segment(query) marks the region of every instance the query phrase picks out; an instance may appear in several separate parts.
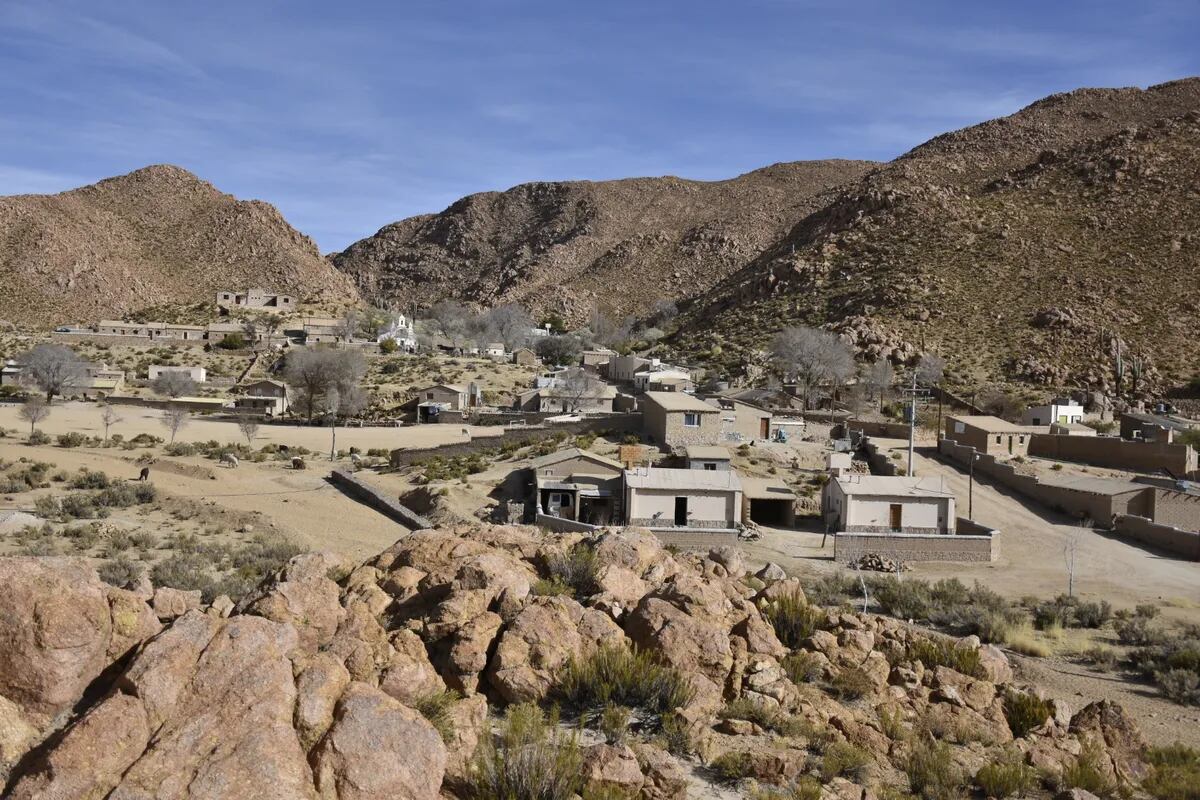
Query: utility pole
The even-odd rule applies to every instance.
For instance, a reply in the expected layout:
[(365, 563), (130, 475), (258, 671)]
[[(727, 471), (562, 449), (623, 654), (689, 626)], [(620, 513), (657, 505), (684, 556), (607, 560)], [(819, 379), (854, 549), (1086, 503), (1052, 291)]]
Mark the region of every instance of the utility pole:
[(910, 400), (909, 423), (908, 468), (907, 474), (911, 477), (915, 476), (914, 453), (916, 410), (917, 380), (916, 370), (914, 369), (912, 377), (912, 384)]
[(969, 463), (969, 498), (968, 519), (974, 521), (973, 512), (973, 480), (974, 466), (977, 455), (974, 448), (972, 448)]

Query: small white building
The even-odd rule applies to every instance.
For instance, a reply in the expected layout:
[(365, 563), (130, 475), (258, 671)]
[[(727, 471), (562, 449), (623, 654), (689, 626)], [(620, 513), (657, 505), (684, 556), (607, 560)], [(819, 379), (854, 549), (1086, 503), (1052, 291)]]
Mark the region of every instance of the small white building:
[(148, 379), (152, 381), (164, 374), (171, 373), (178, 373), (185, 374), (197, 383), (204, 383), (208, 379), (205, 367), (195, 366), (151, 365), (148, 369)]
[(855, 474), (843, 474), (831, 477), (822, 491), (822, 516), (828, 529), (837, 532), (953, 534), (956, 529), (955, 496), (945, 486), (941, 477), (880, 476)]
[(287, 388), (285, 383), (270, 379), (264, 379), (247, 384), (243, 387), (244, 393), (234, 399), (234, 406), (236, 410), (262, 414), (269, 417), (276, 417), (285, 414), (289, 407)]
[(381, 344), (386, 341), (393, 341), (401, 351), (411, 353), (416, 352), (418, 346), (413, 325), (410, 319), (400, 313), (395, 315), (378, 333), (376, 341)]
[(1049, 404), (1031, 407), (1026, 410), (1022, 418), (1022, 424), (1029, 426), (1048, 426), (1056, 423), (1066, 425), (1077, 424), (1082, 421), (1084, 414), (1084, 408), (1072, 400), (1057, 398)]
[(653, 467), (638, 467), (624, 472), (624, 507), (627, 524), (652, 529), (690, 529), (706, 531), (729, 531), (741, 524), (743, 507), (743, 489), (738, 473), (732, 470), (677, 469)]
[(486, 357), (499, 360), (503, 359), (507, 356), (504, 343), (498, 342), (487, 343), (482, 354)]
[(692, 445), (685, 448), (685, 453), (688, 469), (714, 471), (731, 469), (731, 453), (727, 448), (720, 446), (698, 445)]

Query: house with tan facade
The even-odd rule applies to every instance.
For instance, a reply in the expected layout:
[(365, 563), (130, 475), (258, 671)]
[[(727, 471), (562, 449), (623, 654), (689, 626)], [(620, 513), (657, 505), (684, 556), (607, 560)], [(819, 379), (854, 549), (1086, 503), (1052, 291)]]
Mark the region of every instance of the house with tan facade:
[(592, 525), (612, 524), (622, 519), (622, 484), (623, 466), (617, 462), (589, 451), (576, 448), (569, 448), (534, 459), (530, 465), (532, 498), (537, 517), (547, 516)]
[(222, 314), (228, 314), (234, 310), (255, 309), (285, 313), (293, 311), (296, 305), (296, 300), (294, 296), (272, 292), (259, 288), (251, 288), (241, 292), (229, 291), (219, 291), (215, 293), (216, 305)]
[(737, 472), (732, 470), (703, 470), (650, 467), (637, 467), (624, 472), (624, 506), (627, 525), (659, 530), (733, 531), (742, 523), (743, 501), (742, 484)]
[(721, 446), (693, 445), (685, 448), (686, 465), (688, 469), (712, 470), (727, 470), (731, 469), (732, 456), (729, 450)]
[(540, 364), (540, 360), (535, 351), (527, 347), (520, 347), (513, 351), (511, 360), (513, 364), (524, 366), (536, 366)]
[(1031, 438), (1034, 433), (1048, 432), (1048, 427), (1019, 426), (997, 417), (988, 415), (973, 415), (971, 416), (949, 416), (945, 422), (945, 437), (961, 445), (975, 448), (976, 452), (999, 456), (1008, 456), (1027, 455)]
[(634, 355), (615, 355), (610, 357), (601, 369), (601, 373), (610, 381), (617, 383), (632, 383), (635, 374), (651, 363), (649, 359)]
[(154, 365), (149, 365), (147, 374), (148, 380), (152, 381), (165, 374), (183, 374), (187, 376), (197, 383), (205, 383), (207, 380), (207, 372), (204, 367), (196, 366)]
[(648, 392), (643, 395), (641, 404), (644, 433), (651, 442), (671, 448), (695, 445), (718, 445), (721, 441), (721, 410), (716, 406), (683, 392)]
[(881, 476), (857, 474), (842, 474), (830, 478), (822, 492), (822, 515), (827, 529), (836, 532), (949, 534), (956, 530), (955, 494), (949, 491), (940, 477)]
[(246, 384), (243, 388), (243, 394), (235, 398), (233, 403), (235, 410), (262, 414), (268, 417), (277, 417), (287, 413), (289, 406), (287, 387), (285, 383), (270, 379), (265, 379)]
[(771, 412), (751, 403), (727, 397), (718, 397), (717, 401), (721, 409), (721, 431), (724, 439), (734, 441), (764, 441), (770, 439), (773, 416)]

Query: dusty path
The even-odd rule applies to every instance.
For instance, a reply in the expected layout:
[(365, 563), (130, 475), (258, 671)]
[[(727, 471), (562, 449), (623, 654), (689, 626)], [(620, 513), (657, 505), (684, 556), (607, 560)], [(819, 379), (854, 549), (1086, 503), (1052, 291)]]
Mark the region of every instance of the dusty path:
[[(243, 462), (237, 469), (223, 468), (203, 458), (174, 458), (159, 456), (161, 462), (175, 462), (196, 467), (195, 473), (210, 477), (194, 477), (151, 466), (151, 479), (164, 495), (210, 502), (225, 508), (258, 514), (312, 550), (328, 549), (361, 559), (375, 555), (388, 547), (408, 530), (366, 506), (348, 498), (325, 481), (329, 465), (314, 462), (306, 472), (287, 469), (278, 461), (259, 464)], [(25, 457), (54, 463), (58, 468), (73, 472), (80, 467), (103, 471), (114, 477), (136, 477), (140, 467), (132, 462), (139, 451), (68, 449), (53, 447), (33, 447), (0, 438), (0, 458), (10, 461)], [(22, 495), (16, 495), (11, 503), (0, 498), (0, 506), (25, 509)]]

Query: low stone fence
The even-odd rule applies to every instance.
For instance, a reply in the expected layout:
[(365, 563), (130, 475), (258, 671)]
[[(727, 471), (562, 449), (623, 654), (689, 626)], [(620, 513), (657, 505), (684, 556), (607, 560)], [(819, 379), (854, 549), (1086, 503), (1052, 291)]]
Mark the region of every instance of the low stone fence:
[(684, 530), (657, 529), (651, 531), (664, 545), (676, 547), (682, 550), (706, 552), (715, 547), (726, 545), (739, 545), (738, 534), (734, 531), (719, 531), (707, 532)]
[(868, 438), (864, 437), (861, 444), (867, 455), (867, 460), (872, 474), (886, 476), (902, 475), (906, 473), (906, 469), (886, 454), (879, 451), (879, 446)]
[(333, 470), (328, 480), (346, 494), (356, 500), (374, 508), (395, 521), (413, 530), (432, 528), (434, 524), (378, 489), (360, 480), (346, 470)]
[(1200, 561), (1200, 532), (1190, 531), (1168, 525), (1156, 523), (1147, 518), (1134, 515), (1118, 515), (1113, 530), (1119, 537), (1131, 539), (1152, 548), (1194, 561)]
[(835, 438), (843, 438), (847, 431), (859, 431), (868, 436), (874, 436), (886, 438), (907, 439), (909, 435), (909, 426), (904, 423), (877, 421), (861, 420), (852, 418), (844, 421), (839, 428), (834, 429)]
[[(840, 564), (847, 564), (867, 554), (872, 554), (904, 562), (943, 561), (948, 562), (990, 562), (998, 557), (997, 531), (986, 528), (975, 523), (970, 524), (987, 533), (963, 534), (875, 533), (839, 532), (834, 535), (834, 561)], [(965, 520), (959, 519), (960, 530)]]
[(175, 346), (193, 348), (198, 347), (202, 348), (210, 343), (205, 339), (188, 339), (161, 337), (152, 338), (147, 336), (127, 336), (89, 332), (74, 332), (70, 333), (52, 332), (52, 338), (63, 343), (101, 344), (143, 346)]
[(591, 532), (597, 530), (598, 526), (544, 514), (538, 514), (535, 520), (536, 524), (549, 530), (560, 532)]

